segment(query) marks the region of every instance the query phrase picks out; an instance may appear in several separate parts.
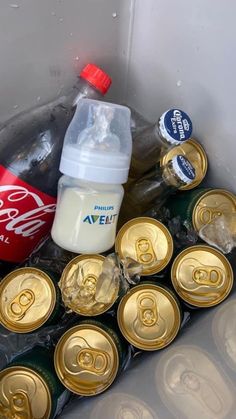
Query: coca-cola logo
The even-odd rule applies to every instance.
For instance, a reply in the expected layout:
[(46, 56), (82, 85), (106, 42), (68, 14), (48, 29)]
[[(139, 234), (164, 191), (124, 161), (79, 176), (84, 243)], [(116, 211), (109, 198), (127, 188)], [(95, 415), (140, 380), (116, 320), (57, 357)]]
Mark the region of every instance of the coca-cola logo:
[(26, 187), (14, 185), (2, 185), (0, 188), (0, 223), (6, 223), (5, 228), (9, 232), (11, 231), (18, 235), (22, 235), (24, 237), (29, 237), (34, 235), (40, 231), (41, 227), (48, 221), (43, 219), (48, 216), (50, 213), (54, 213), (56, 209), (56, 203), (45, 205), (41, 198), (35, 193), (29, 191)]

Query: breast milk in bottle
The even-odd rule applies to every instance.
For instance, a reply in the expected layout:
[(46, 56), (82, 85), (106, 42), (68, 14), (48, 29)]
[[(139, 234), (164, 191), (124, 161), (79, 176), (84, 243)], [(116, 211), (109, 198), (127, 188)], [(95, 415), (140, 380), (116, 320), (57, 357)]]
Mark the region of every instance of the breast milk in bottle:
[(52, 230), (52, 238), (61, 247), (73, 252), (84, 254), (105, 252), (113, 246), (115, 239), (117, 221), (124, 193), (122, 185), (127, 181), (131, 157), (132, 143), (130, 128), (130, 111), (127, 107), (88, 99), (79, 101), (76, 112), (66, 134), (61, 158), (60, 171), (64, 174), (59, 181), (57, 209)]

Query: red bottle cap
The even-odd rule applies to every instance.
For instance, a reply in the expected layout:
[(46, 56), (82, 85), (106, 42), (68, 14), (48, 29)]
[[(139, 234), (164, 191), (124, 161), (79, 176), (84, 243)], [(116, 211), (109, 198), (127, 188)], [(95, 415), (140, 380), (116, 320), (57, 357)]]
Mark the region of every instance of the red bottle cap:
[(80, 77), (84, 79), (97, 89), (104, 95), (106, 94), (110, 87), (112, 82), (112, 80), (107, 73), (105, 73), (102, 69), (97, 66), (93, 64), (87, 64), (83, 69), (80, 74)]

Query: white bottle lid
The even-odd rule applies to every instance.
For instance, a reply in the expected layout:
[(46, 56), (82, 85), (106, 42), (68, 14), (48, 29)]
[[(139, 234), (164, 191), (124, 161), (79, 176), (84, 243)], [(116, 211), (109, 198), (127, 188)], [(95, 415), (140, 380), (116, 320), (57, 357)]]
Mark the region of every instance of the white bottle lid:
[(182, 155), (177, 155), (172, 159), (172, 163), (173, 169), (174, 171), (181, 181), (183, 181), (186, 185), (191, 183), (194, 181), (195, 177), (195, 169), (186, 157)]
[(78, 103), (76, 111), (71, 123), (68, 128), (65, 137), (60, 166), (60, 171), (64, 174), (76, 178), (100, 183), (119, 184), (125, 183), (128, 178), (132, 149), (132, 141), (130, 127), (130, 110), (126, 107), (119, 105), (87, 99), (83, 99)]
[(161, 117), (159, 121), (159, 129), (163, 138), (164, 138), (170, 143), (174, 145), (180, 144), (186, 141), (191, 137), (192, 133), (192, 123), (190, 117), (186, 113), (181, 110), (177, 109), (170, 109), (164, 113)]

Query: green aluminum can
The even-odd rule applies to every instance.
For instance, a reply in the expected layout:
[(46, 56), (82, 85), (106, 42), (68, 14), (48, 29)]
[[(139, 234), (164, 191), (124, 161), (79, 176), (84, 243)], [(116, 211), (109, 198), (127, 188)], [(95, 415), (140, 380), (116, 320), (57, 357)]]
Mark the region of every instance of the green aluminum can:
[(40, 347), (35, 347), (34, 349), (16, 358), (10, 363), (8, 367), (0, 372), (0, 417), (20, 417), (30, 419), (36, 417), (39, 419), (52, 419), (61, 412), (62, 408), (69, 398), (70, 394), (63, 386), (56, 375), (53, 362), (53, 353), (47, 349)]
[(10, 273), (1, 281), (0, 288), (0, 323), (7, 329), (16, 333), (29, 333), (42, 327), (47, 325), (54, 324), (60, 319), (64, 311), (62, 306), (60, 290), (56, 281), (53, 277), (41, 269), (33, 267), (24, 267), (15, 270)]
[(103, 317), (102, 320), (87, 319), (80, 322), (66, 332), (60, 339), (56, 347), (54, 358), (55, 369), (62, 383), (71, 391), (82, 396), (92, 396), (103, 392), (112, 384), (123, 365), (126, 353), (126, 348), (122, 336), (115, 330), (107, 317)]
[(110, 315), (105, 314), (96, 319), (92, 318), (87, 319), (80, 322), (80, 324), (90, 324), (99, 327), (110, 335), (113, 339), (116, 345), (118, 353), (119, 359), (119, 367), (118, 371), (119, 373), (122, 369), (126, 360), (127, 354), (127, 344), (124, 339), (120, 332), (118, 325), (115, 319)]
[(167, 346), (174, 340), (178, 333), (180, 328), (182, 316), (181, 308), (178, 299), (174, 293), (166, 287), (161, 286), (155, 282), (145, 281), (134, 287), (124, 296), (120, 302), (117, 313), (117, 317), (120, 330), (123, 335), (128, 342), (135, 347), (141, 350), (148, 351), (155, 351), (163, 348)]
[(178, 216), (180, 216), (183, 221), (186, 220), (191, 223), (195, 231), (199, 232), (202, 227), (210, 222), (218, 216), (236, 213), (236, 196), (227, 190), (221, 189), (199, 188), (188, 192), (180, 193), (169, 199), (166, 206), (169, 207), (171, 218)]

